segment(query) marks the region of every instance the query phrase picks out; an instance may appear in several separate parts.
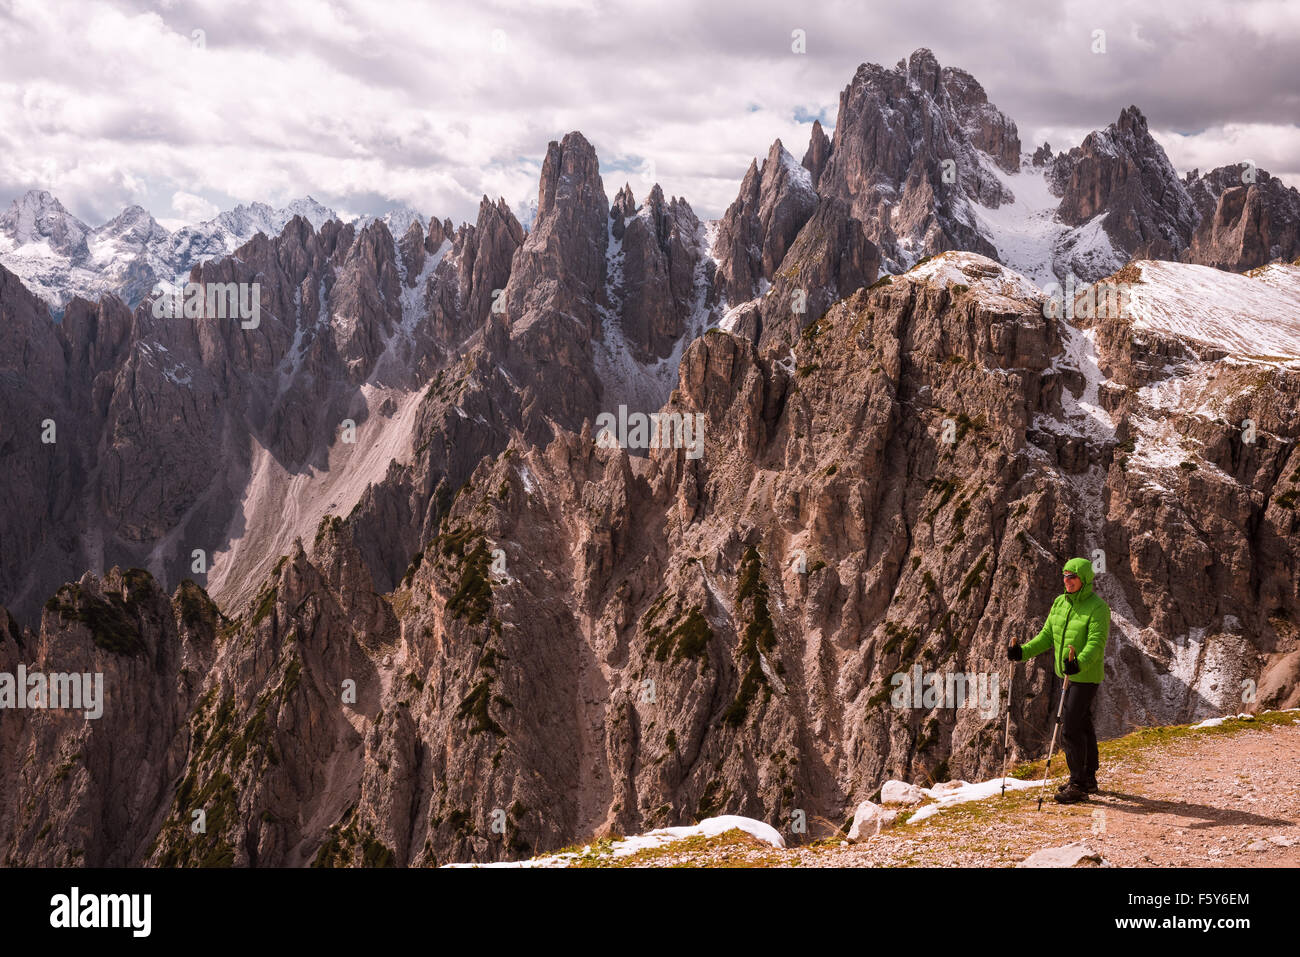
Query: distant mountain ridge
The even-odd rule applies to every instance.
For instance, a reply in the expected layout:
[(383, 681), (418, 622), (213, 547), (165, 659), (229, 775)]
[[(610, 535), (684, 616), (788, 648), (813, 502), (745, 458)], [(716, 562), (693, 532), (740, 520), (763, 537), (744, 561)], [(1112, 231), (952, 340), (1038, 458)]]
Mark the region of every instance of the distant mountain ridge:
[[(259, 233), (277, 236), (296, 215), (319, 230), (326, 222), (342, 218), (336, 211), (307, 196), (277, 208), (261, 202), (239, 205), (204, 222), (169, 231), (141, 206), (132, 205), (102, 225), (92, 228), (68, 211), (56, 197), (46, 190), (31, 190), (13, 201), (0, 220), (0, 262), (21, 278), (30, 289), (60, 313), (75, 295), (93, 302), (112, 293), (132, 308), (158, 285), (183, 281), (196, 264), (229, 254)], [(425, 222), (422, 214), (408, 207), (398, 207), (379, 217), (367, 216), (356, 219), (359, 228), (378, 218), (388, 223), (395, 236), (405, 232), (412, 222)]]

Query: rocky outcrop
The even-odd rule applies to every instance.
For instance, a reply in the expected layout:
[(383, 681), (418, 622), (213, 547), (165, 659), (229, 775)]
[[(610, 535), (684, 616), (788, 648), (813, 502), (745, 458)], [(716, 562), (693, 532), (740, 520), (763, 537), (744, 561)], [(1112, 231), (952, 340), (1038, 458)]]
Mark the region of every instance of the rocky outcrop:
[(861, 222), (851, 217), (847, 205), (837, 199), (823, 199), (784, 257), (771, 289), (760, 301), (761, 325), (755, 340), (764, 346), (776, 342), (789, 343), (809, 324), (820, 318), (832, 303), (875, 281), (880, 265), (880, 251), (866, 236)]
[(1089, 134), (1081, 146), (1071, 150), (1053, 164), (1051, 176), (1062, 198), (1056, 216), (1067, 225), (1081, 226), (1097, 217), (1112, 243), (1135, 258), (1177, 258), (1186, 246), (1197, 218), (1193, 201), (1161, 148), (1150, 135), (1144, 115), (1134, 106), (1129, 106), (1107, 129)]
[(1235, 271), (1247, 270), (1280, 260), (1290, 262), (1300, 256), (1300, 194), (1295, 187), (1287, 187), (1266, 171), (1238, 165), (1219, 168), (1200, 176), (1193, 170), (1184, 181), (1197, 207), (1199, 222), (1183, 255), (1182, 260)]
[(610, 212), (611, 237), (615, 243), (610, 255), (605, 290), (605, 312), (617, 311), (621, 335), (638, 361), (649, 362), (668, 357), (687, 330), (688, 323), (698, 308), (696, 275), (703, 256), (698, 239), (702, 226), (685, 200), (674, 197), (668, 202), (657, 184), (639, 211), (627, 186), (620, 192)]
[(451, 248), (437, 266), (428, 298), (431, 302), (430, 322), (438, 341), (445, 347), (457, 347), (483, 326), (491, 308), (504, 308), (504, 301), (497, 303), (509, 277), (514, 255), (524, 241), (524, 231), (502, 198), (493, 204), (485, 195), (481, 200), (476, 223), (462, 226), (453, 236), (447, 223), (443, 226), (431, 225), (428, 247), (436, 236), (435, 252), (446, 240), (451, 242)]
[[(5, 748), (0, 749), (0, 769), (8, 782), (4, 810), (0, 812), (0, 839), (7, 866), (131, 866), (143, 863), (157, 834), (160, 809), (167, 804), (186, 760), (186, 719), (213, 662), (221, 615), (197, 586), (188, 582), (169, 600), (146, 571), (113, 569), (102, 581), (88, 575), (59, 589), (47, 602), (38, 633), (27, 633), (19, 649), (10, 648), (5, 669), (11, 676), (20, 662), (29, 673), (51, 680), (45, 703), (56, 705), (52, 675), (84, 677), (97, 707), (88, 710), (86, 698), (70, 711), (40, 708), (6, 712)], [(37, 761), (18, 760), (27, 753), (43, 756)]]
[(994, 207), (1008, 197), (995, 177), (977, 159), (982, 150), (1003, 168), (1018, 169), (1019, 141), (1014, 123), (989, 104), (981, 86), (965, 71), (941, 68), (931, 52), (920, 48), (890, 71), (876, 64), (863, 64), (842, 94), (829, 159), (817, 182), (818, 194), (847, 202), (853, 217), (863, 222), (868, 238), (880, 246), (884, 259), (904, 267), (922, 256), (950, 249), (968, 249), (992, 256), (996, 250), (975, 227), (967, 207), (972, 201)]
[(737, 305), (759, 294), (764, 280), (770, 283), (794, 240), (815, 209), (817, 198), (809, 171), (798, 164), (778, 140), (773, 143), (761, 167), (753, 161), (742, 182), (739, 196), (730, 206), (719, 224), (715, 250), (720, 284), (729, 303)]
[(819, 120), (814, 120), (810, 136), (810, 142), (801, 164), (809, 171), (814, 189), (817, 184), (829, 158), (831, 147), (831, 140), (825, 133)]

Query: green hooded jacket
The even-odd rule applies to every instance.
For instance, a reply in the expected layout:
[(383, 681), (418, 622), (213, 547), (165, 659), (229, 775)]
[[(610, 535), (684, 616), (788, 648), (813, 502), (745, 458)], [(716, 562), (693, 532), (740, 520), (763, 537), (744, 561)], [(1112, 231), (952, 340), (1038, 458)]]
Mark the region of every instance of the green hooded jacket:
[(1104, 674), (1103, 661), (1105, 647), (1109, 636), (1110, 610), (1105, 601), (1093, 592), (1094, 571), (1090, 561), (1075, 557), (1065, 564), (1064, 569), (1079, 576), (1083, 584), (1075, 594), (1063, 593), (1055, 599), (1039, 635), (1021, 647), (1022, 659), (1026, 661), (1051, 648), (1054, 652), (1055, 674), (1066, 677), (1062, 666), (1068, 655), (1067, 647), (1073, 648), (1080, 668), (1079, 673), (1068, 676), (1075, 683), (1101, 683)]

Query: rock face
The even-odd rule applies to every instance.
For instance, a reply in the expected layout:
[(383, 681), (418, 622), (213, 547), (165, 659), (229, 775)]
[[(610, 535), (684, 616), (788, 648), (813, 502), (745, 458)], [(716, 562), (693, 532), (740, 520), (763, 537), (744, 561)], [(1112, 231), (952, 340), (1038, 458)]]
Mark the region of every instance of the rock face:
[(1196, 210), (1191, 198), (1160, 146), (1150, 135), (1144, 115), (1131, 105), (1105, 130), (1089, 134), (1080, 147), (1076, 147), (1055, 162), (1050, 176), (1061, 192), (1061, 202), (1056, 215), (1069, 226), (1081, 226), (1097, 217), (1113, 243), (1137, 258), (1176, 258), (1185, 248), (1196, 222)]
[(1265, 171), (1241, 165), (1217, 168), (1199, 178), (1194, 170), (1185, 181), (1201, 218), (1182, 260), (1235, 271), (1259, 267), (1278, 260), (1293, 261), (1300, 256), (1300, 191), (1285, 186)]
[[(1064, 319), (1027, 278), (976, 252), (942, 251), (898, 276), (876, 276), (969, 236), (1016, 175), (1057, 177), (1082, 231), (1116, 219), (1116, 244), (1176, 233), (1166, 253), (1231, 266), (1287, 245), (1287, 191), (1262, 175), (1243, 192), (1219, 171), (1171, 193), (1137, 114), (1081, 149), (1015, 175), (1015, 131), (970, 78), (920, 51), (892, 72), (865, 65), (843, 95), (833, 142), (816, 126), (803, 166), (776, 142), (719, 224), (701, 224), (683, 198), (605, 191), (593, 146), (576, 131), (549, 145), (528, 233), (503, 201), (483, 200), (473, 225), (408, 217), (349, 225), (298, 217), (191, 271), (194, 283), (257, 285), (259, 319), (156, 316), (151, 302), (69, 300), (62, 321), (0, 266), (0, 491), (9, 503), (0, 532), (0, 672), (103, 674), (106, 696), (102, 719), (38, 708), (6, 711), (0, 731), (0, 843), (6, 864), (329, 866), (421, 865), (542, 853), (604, 831), (634, 833), (732, 813), (787, 830), (794, 818), (840, 822), (887, 781), (988, 780), (1001, 770), (1001, 698), (1006, 641), (1036, 634), (1069, 556), (1092, 557), (1114, 619), (1096, 717), (1101, 735), (1239, 710), (1242, 681), (1255, 680), (1262, 704), (1295, 700), (1300, 650), (1300, 423), (1300, 267), (1276, 263), (1239, 275), (1188, 262), (1135, 261), (1107, 278), (1130, 293), (1118, 311), (1080, 295)], [(1011, 761), (1042, 753), (1057, 682), (1043, 658), (1013, 672)], [(929, 672), (962, 677), (967, 702), (919, 704), (896, 688)], [(621, 419), (619, 447), (597, 441), (599, 416)]]
[(829, 157), (816, 183), (819, 196), (838, 198), (849, 205), (852, 216), (864, 224), (868, 238), (880, 246), (892, 272), (910, 265), (923, 256), (950, 249), (970, 249), (993, 257), (997, 251), (974, 226), (969, 206), (974, 201), (993, 208), (1010, 197), (977, 157), (981, 151), (1009, 171), (1019, 168), (1019, 140), (1014, 123), (989, 104), (982, 88), (966, 71), (941, 68), (930, 50), (919, 49), (891, 71), (874, 64), (862, 65), (842, 95)]
[[(60, 862), (81, 846), (87, 863), (409, 865), (522, 856), (610, 828), (627, 833), (728, 811), (785, 825), (794, 809), (835, 819), (883, 781), (991, 777), (1001, 763), (998, 709), (893, 707), (891, 675), (914, 669), (1002, 675), (1001, 645), (1037, 630), (1064, 557), (1104, 550), (1107, 570), (1098, 582), (1115, 618), (1098, 716), (1102, 734), (1215, 713), (1236, 696), (1240, 678), (1297, 649), (1296, 513), (1284, 490), (1300, 468), (1292, 409), (1298, 381), (1284, 362), (1247, 391), (1240, 376), (1254, 374), (1153, 325), (1137, 297), (1138, 317), (1073, 324), (1044, 317), (1041, 296), (1024, 280), (982, 257), (950, 253), (872, 290), (858, 290), (798, 336), (791, 365), (763, 357), (750, 340), (714, 329), (689, 346), (668, 412), (704, 414), (708, 446), (697, 460), (678, 447), (636, 457), (559, 426), (543, 446), (514, 431), (503, 451), (483, 456), (454, 499), (434, 507), (433, 531), (392, 590), (377, 586), (358, 532), (381, 521), (378, 496), (347, 520), (323, 519), (308, 548), (296, 543), (230, 619), (187, 584), (169, 602), (144, 571), (85, 578), (51, 598), (37, 634), (7, 627), (6, 660), (105, 671), (113, 721), (64, 724), (38, 711), (6, 723), (6, 755), (50, 755), (13, 775), (4, 834), (12, 863)], [(1016, 677), (1012, 759), (1041, 750), (1052, 696), (1049, 670), (1039, 661)], [(1152, 423), (1173, 381), (1193, 376), (1207, 392), (1184, 411), (1194, 470), (1162, 464)], [(95, 802), (109, 749), (142, 784), (129, 816)], [(473, 416), (493, 379), (449, 397)], [(1257, 424), (1251, 444), (1230, 424), (1247, 416)], [(188, 829), (194, 810), (207, 812), (207, 835)], [(1197, 408), (1222, 399), (1224, 425)], [(139, 714), (169, 714), (144, 736)], [(1290, 276), (1253, 278), (1266, 292)]]
[(755, 340), (764, 346), (780, 342), (788, 345), (811, 322), (821, 317), (833, 302), (845, 298), (857, 289), (874, 281), (880, 265), (879, 250), (867, 237), (862, 223), (851, 216), (848, 206), (839, 199), (820, 200), (814, 213), (793, 243), (770, 290), (760, 301), (761, 322)]
[(896, 810), (882, 808), (870, 801), (863, 801), (857, 806), (848, 834), (848, 840), (852, 843), (864, 841), (878, 833), (883, 829), (893, 825), (898, 813)]
[(696, 272), (703, 260), (698, 241), (701, 224), (684, 199), (665, 200), (659, 185), (653, 187), (644, 205), (638, 209), (629, 187), (625, 185), (610, 212), (610, 229), (603, 315), (617, 314), (620, 333), (635, 359), (647, 363), (668, 357), (686, 331), (696, 307)]
[(720, 281), (729, 302), (737, 304), (758, 295), (762, 280), (770, 282), (799, 232), (812, 214), (817, 202), (811, 174), (776, 140), (761, 167), (752, 162), (742, 182), (740, 194), (728, 209), (719, 225), (717, 248)]

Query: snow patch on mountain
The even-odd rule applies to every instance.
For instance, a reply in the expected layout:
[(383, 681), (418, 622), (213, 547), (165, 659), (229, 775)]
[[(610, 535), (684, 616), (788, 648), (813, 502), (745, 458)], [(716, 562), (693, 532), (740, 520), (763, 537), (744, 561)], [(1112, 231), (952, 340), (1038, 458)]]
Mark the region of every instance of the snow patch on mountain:
[[(111, 293), (133, 308), (158, 285), (173, 286), (186, 281), (193, 266), (228, 255), (258, 234), (278, 236), (294, 216), (302, 216), (318, 231), (327, 221), (340, 219), (339, 214), (308, 196), (278, 208), (259, 202), (237, 206), (207, 221), (170, 231), (140, 206), (132, 206), (99, 227), (92, 228), (74, 216), (50, 192), (34, 190), (15, 200), (0, 220), (0, 263), (18, 276), (30, 290), (60, 314), (75, 295), (93, 302)], [(425, 223), (422, 213), (400, 206), (381, 217), (398, 238), (415, 222)], [(360, 229), (374, 217), (357, 220)]]
[[(614, 236), (611, 223), (607, 228), (606, 265), (606, 305), (598, 306), (602, 329), (602, 338), (593, 341), (594, 365), (603, 385), (605, 406), (612, 409), (621, 404), (638, 411), (657, 411), (663, 407), (676, 384), (681, 357), (687, 345), (705, 332), (712, 320), (712, 311), (708, 306), (709, 285), (707, 264), (712, 258), (712, 241), (717, 231), (701, 223), (694, 238), (700, 254), (693, 275), (693, 306), (683, 334), (676, 342), (669, 356), (650, 363), (640, 362), (634, 355), (624, 336), (621, 319), (624, 276), (624, 254), (622, 240)], [(637, 215), (649, 215), (646, 206), (637, 208)]]
[(1012, 300), (1019, 304), (1026, 302), (1037, 305), (1043, 298), (1043, 292), (1024, 275), (1014, 269), (978, 253), (951, 251), (938, 254), (917, 265), (904, 274), (907, 278), (947, 287), (958, 285), (966, 286), (987, 301), (994, 298)]
[(1064, 283), (1068, 276), (1083, 277), (1109, 274), (1123, 266), (1128, 257), (1116, 249), (1101, 224), (1106, 214), (1100, 214), (1081, 226), (1072, 228), (1056, 219), (1060, 199), (1052, 193), (1044, 167), (1035, 167), (1026, 160), (1018, 173), (1007, 173), (983, 153), (977, 153), (981, 168), (996, 179), (1005, 191), (1015, 198), (991, 208), (971, 203), (975, 228), (993, 244), (1001, 261), (1027, 276), (1042, 288), (1051, 283)]
[(786, 846), (781, 834), (765, 822), (737, 815), (723, 815), (717, 817), (707, 818), (695, 825), (663, 828), (597, 846), (587, 845), (581, 851), (548, 855), (519, 861), (492, 862), (479, 864), (447, 864), (446, 868), (538, 868), (565, 867), (592, 854), (615, 859), (629, 856), (644, 850), (657, 848), (692, 837), (714, 837), (735, 829), (741, 830), (779, 849)]
[(1300, 266), (1273, 265), (1259, 275), (1242, 275), (1199, 265), (1158, 261), (1142, 261), (1137, 264), (1141, 279), (1130, 287), (1130, 305), (1135, 329), (1155, 331), (1202, 343), (1242, 358), (1286, 362), (1300, 359)]

